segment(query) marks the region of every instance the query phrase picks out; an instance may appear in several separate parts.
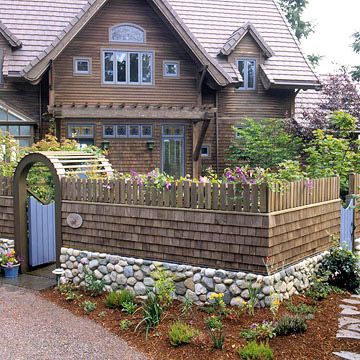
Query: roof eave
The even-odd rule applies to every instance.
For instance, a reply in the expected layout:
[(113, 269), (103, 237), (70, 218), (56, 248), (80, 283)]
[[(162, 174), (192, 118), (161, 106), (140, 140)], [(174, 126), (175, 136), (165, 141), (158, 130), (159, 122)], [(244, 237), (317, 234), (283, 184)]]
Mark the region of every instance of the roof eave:
[(12, 48), (17, 49), (22, 47), (22, 43), (8, 28), (0, 19), (0, 34), (2, 34)]

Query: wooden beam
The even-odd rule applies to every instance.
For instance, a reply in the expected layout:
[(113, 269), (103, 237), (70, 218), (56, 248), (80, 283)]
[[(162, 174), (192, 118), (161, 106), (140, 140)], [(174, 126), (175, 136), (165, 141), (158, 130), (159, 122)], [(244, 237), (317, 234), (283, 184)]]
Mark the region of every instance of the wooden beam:
[(196, 144), (193, 156), (193, 160), (196, 161), (198, 161), (200, 156), (201, 148), (203, 144), (204, 139), (206, 135), (207, 130), (210, 124), (210, 119), (205, 119), (202, 124), (202, 126), (199, 134), (197, 139), (196, 140)]
[(204, 65), (202, 70), (199, 81), (198, 86), (198, 93), (201, 93), (203, 84), (205, 79), (206, 74), (208, 69), (208, 65)]

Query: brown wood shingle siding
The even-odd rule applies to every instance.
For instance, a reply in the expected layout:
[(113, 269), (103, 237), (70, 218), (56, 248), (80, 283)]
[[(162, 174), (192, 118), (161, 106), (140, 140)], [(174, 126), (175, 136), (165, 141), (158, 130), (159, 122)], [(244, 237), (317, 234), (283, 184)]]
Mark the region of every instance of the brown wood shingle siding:
[[(174, 36), (168, 27), (164, 25), (158, 16), (144, 0), (131, 0), (120, 1), (110, 0), (68, 46), (54, 63), (55, 73), (55, 101), (62, 103), (108, 103), (115, 102), (167, 104), (189, 104), (196, 105), (198, 95), (196, 89), (197, 66)], [(155, 73), (153, 86), (141, 86), (101, 85), (101, 49), (116, 49), (154, 51)], [(109, 27), (121, 23), (132, 23), (140, 26), (146, 30), (146, 44), (122, 44), (109, 42)], [(92, 57), (92, 76), (73, 76), (73, 57)], [(163, 60), (179, 60), (181, 64), (181, 74), (180, 79), (167, 79), (163, 77)]]
[(14, 239), (14, 215), (13, 202), (13, 198), (9, 196), (0, 196), (0, 238)]

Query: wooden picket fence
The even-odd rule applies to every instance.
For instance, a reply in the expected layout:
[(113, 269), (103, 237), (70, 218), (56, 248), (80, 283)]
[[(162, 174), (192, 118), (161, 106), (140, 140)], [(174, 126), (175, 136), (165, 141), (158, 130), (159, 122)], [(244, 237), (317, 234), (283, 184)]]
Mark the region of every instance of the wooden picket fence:
[(8, 177), (2, 176), (0, 174), (0, 196), (12, 196), (13, 192), (13, 179), (12, 177)]
[(349, 177), (349, 195), (359, 195), (360, 193), (360, 174), (350, 174)]
[(170, 189), (159, 189), (154, 186), (144, 186), (132, 181), (118, 180), (111, 181), (68, 178), (62, 178), (62, 196), (64, 200), (87, 202), (94, 202), (145, 206), (215, 210), (237, 212), (266, 213), (294, 208), (307, 205), (339, 199), (340, 183), (338, 177), (308, 180), (289, 183), (282, 189), (278, 186), (273, 188), (265, 184), (258, 185), (222, 184), (206, 184), (189, 181), (183, 181), (179, 183), (172, 183)]

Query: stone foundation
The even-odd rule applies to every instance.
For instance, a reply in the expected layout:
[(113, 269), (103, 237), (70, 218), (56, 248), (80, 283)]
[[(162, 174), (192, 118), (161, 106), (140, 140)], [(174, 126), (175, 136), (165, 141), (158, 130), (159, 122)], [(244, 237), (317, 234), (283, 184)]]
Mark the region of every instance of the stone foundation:
[(14, 249), (14, 240), (11, 240), (0, 238), (0, 254), (7, 252), (10, 250)]
[(252, 273), (236, 272), (190, 266), (188, 265), (156, 262), (77, 250), (62, 248), (60, 260), (61, 266), (65, 271), (62, 282), (70, 281), (76, 285), (84, 286), (85, 269), (87, 268), (94, 272), (97, 279), (102, 279), (106, 285), (107, 291), (126, 288), (133, 292), (138, 296), (145, 296), (148, 290), (153, 290), (154, 281), (150, 273), (155, 270), (157, 266), (161, 266), (173, 273), (176, 285), (175, 298), (180, 300), (185, 297), (192, 299), (194, 303), (201, 306), (206, 304), (210, 295), (215, 292), (224, 294), (224, 301), (234, 306), (240, 305), (245, 301), (249, 300), (249, 287), (262, 287), (258, 296), (260, 306), (265, 307), (270, 305), (272, 295), (277, 294), (279, 300), (282, 301), (304, 290), (309, 287), (312, 276), (318, 267), (323, 258), (324, 254), (312, 257), (272, 275), (268, 276), (257, 275)]

